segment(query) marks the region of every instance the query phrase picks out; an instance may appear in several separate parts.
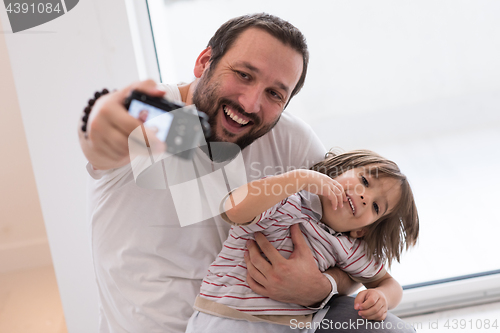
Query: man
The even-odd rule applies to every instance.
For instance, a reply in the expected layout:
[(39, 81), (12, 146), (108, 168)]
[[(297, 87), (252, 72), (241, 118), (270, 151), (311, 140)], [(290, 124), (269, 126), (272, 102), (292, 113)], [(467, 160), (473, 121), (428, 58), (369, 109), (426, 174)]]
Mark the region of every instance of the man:
[[(229, 228), (219, 216), (184, 228), (180, 227), (171, 192), (140, 187), (134, 182), (128, 154), (128, 135), (142, 123), (125, 112), (123, 102), (133, 88), (153, 96), (163, 96), (166, 92), (151, 81), (145, 81), (100, 98), (94, 106), (89, 118), (86, 137), (80, 130), (81, 147), (90, 163), (87, 167), (93, 179), (90, 185), (90, 200), (93, 258), (100, 295), (101, 332), (183, 332), (192, 311), (192, 306), (207, 268), (220, 250)], [(302, 88), (307, 70), (308, 52), (304, 37), (294, 26), (266, 13), (232, 19), (221, 26), (196, 61), (194, 69), (196, 80), (186, 85), (164, 87), (169, 98), (191, 104), (208, 114), (213, 134), (209, 141), (223, 141), (239, 144), (250, 180), (277, 173), (288, 167), (307, 167), (323, 157), (325, 150), (310, 128), (294, 117), (282, 112), (290, 100)], [(256, 235), (257, 242), (271, 263), (264, 260), (255, 242), (249, 242), (248, 283), (256, 292), (280, 301), (312, 306), (320, 305), (335, 287), (319, 270), (299, 230), (295, 228), (292, 233), (295, 249), (289, 261), (280, 256), (262, 235)], [(330, 269), (341, 295), (352, 292), (356, 285), (340, 270)], [(162, 174), (162, 163), (156, 163), (152, 168), (151, 174)], [(338, 320), (346, 320), (356, 315), (351, 301), (350, 314)], [(197, 152), (195, 163), (204, 159), (203, 153)], [(174, 162), (168, 167), (177, 168)]]

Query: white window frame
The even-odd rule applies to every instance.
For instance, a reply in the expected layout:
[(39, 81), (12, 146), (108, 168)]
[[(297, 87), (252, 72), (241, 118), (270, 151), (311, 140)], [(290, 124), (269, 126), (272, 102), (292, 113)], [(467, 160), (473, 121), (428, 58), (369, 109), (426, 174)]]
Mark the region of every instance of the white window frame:
[(133, 43), (134, 53), (136, 57), (138, 71), (140, 80), (152, 79), (158, 82), (161, 82), (161, 74), (158, 61), (152, 28), (147, 0), (143, 0), (139, 1), (135, 0), (125, 0), (126, 9)]

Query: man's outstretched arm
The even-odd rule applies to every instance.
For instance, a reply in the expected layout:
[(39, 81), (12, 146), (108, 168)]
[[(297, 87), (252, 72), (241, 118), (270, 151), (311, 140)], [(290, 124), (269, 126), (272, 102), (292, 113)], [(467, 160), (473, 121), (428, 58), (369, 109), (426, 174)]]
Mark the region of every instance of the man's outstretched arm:
[[(248, 251), (245, 257), (248, 272), (247, 281), (252, 290), (261, 295), (266, 296), (278, 301), (306, 306), (312, 306), (320, 304), (329, 294), (332, 288), (330, 281), (319, 270), (315, 260), (297, 224), (291, 227), (291, 232), (294, 250), (289, 259), (285, 259), (269, 242), (260, 232), (255, 234), (256, 243), (252, 241), (247, 242)], [(339, 269), (334, 267), (325, 272), (334, 278), (337, 284), (338, 294), (348, 295), (356, 291), (361, 285), (351, 280), (349, 276)], [(260, 253), (261, 249), (270, 262), (265, 259)]]
[(119, 91), (113, 92), (99, 98), (93, 107), (88, 120), (86, 134), (81, 129), (81, 122), (78, 127), (79, 141), (83, 152), (87, 159), (95, 169), (105, 170), (120, 167), (130, 162), (129, 156), (128, 137), (133, 130), (143, 123), (128, 114), (123, 104), (126, 99), (132, 90), (138, 90), (152, 96), (162, 97), (166, 92), (158, 88), (156, 83), (152, 80), (148, 80), (135, 83)]

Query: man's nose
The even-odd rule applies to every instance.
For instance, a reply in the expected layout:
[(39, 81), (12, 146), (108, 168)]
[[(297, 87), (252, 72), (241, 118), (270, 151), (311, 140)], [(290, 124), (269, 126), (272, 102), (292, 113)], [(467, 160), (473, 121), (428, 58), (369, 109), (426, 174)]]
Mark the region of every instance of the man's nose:
[(250, 113), (257, 113), (261, 110), (262, 96), (262, 91), (258, 86), (248, 87), (248, 88), (245, 92), (240, 95), (239, 100), (240, 105), (243, 107), (245, 112)]

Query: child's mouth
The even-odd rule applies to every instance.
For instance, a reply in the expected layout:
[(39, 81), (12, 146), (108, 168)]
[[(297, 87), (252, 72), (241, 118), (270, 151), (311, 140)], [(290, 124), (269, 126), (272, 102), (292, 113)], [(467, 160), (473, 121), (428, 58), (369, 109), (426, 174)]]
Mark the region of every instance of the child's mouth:
[(348, 196), (347, 197), (348, 201), (352, 210), (353, 215), (355, 215), (355, 207), (353, 203), (351, 198)]

